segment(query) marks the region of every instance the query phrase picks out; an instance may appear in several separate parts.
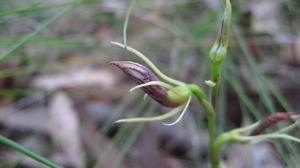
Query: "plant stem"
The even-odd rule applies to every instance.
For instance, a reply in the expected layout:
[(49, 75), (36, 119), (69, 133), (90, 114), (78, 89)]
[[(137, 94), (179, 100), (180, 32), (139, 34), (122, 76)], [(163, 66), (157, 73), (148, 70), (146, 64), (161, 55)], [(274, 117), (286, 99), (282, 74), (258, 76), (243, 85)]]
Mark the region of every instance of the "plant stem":
[(221, 134), (214, 143), (212, 148), (211, 163), (211, 167), (214, 168), (219, 168), (220, 166), (220, 157), (221, 149), (224, 143), (231, 140), (232, 138), (232, 134), (231, 136), (230, 132), (226, 132), (226, 133)]
[[(220, 64), (216, 64), (212, 63), (212, 72), (211, 74), (213, 82), (216, 84), (215, 86), (211, 88), (210, 102), (214, 111), (218, 110), (217, 109), (218, 92), (219, 88), (220, 78)], [(209, 148), (211, 168), (219, 168), (220, 160), (220, 150), (215, 150), (214, 147), (216, 143), (218, 143), (219, 142), (215, 141), (215, 135), (210, 135), (209, 139), (210, 143)], [(216, 122), (216, 116), (210, 120), (212, 120), (213, 121), (209, 121), (209, 128), (212, 129), (213, 129), (213, 133), (215, 134)], [(210, 130), (209, 130), (210, 132), (212, 131)], [(210, 125), (211, 123), (211, 127)], [(220, 146), (222, 146), (221, 144)]]
[(213, 165), (215, 159), (214, 158), (215, 153), (214, 152), (213, 148), (215, 141), (215, 137), (216, 121), (216, 117), (215, 112), (213, 108), (211, 103), (206, 100), (199, 101), (202, 105), (207, 114), (208, 123), (209, 135), (209, 158), (212, 165)]
[(27, 156), (51, 168), (63, 168), (63, 167), (43, 157), (27, 149), (11, 140), (1, 135), (0, 136), (0, 142), (10, 147)]
[[(195, 95), (202, 106), (206, 114), (208, 120), (209, 138), (209, 158), (212, 165), (214, 165), (215, 159), (216, 161), (215, 156), (219, 156), (218, 155), (214, 153), (214, 149), (215, 139), (216, 119), (216, 115), (213, 107), (212, 104), (208, 101), (206, 96), (200, 87), (196, 85), (189, 85), (189, 87), (194, 95)], [(215, 168), (219, 168), (217, 167), (212, 167)]]
[(211, 92), (211, 97), (210, 95), (212, 106), (213, 104), (213, 107), (216, 111), (217, 107), (218, 93), (219, 88), (220, 74), (220, 65), (218, 64), (214, 64), (213, 62), (211, 69), (212, 67), (212, 72), (211, 74), (213, 82), (216, 84), (212, 89)]

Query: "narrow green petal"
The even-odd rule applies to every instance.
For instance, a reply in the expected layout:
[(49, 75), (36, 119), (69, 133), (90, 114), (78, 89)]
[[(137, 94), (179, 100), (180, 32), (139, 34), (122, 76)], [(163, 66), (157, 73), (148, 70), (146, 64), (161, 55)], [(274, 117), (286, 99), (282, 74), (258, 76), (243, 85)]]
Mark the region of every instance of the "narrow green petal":
[(235, 129), (232, 130), (232, 132), (236, 132), (240, 133), (248, 131), (253, 129), (259, 125), (260, 123), (260, 121), (257, 122), (247, 126)]
[(136, 0), (131, 0), (130, 5), (127, 11), (123, 27), (123, 40), (126, 47), (127, 45), (127, 31), (129, 19), (132, 12), (132, 10), (134, 7), (136, 3)]
[(122, 119), (116, 121), (116, 123), (125, 123), (125, 122), (129, 123), (144, 122), (148, 122), (159, 121), (167, 119), (179, 113), (180, 112), (181, 112), (185, 105), (181, 105), (183, 106), (180, 106), (176, 108), (165, 114), (153, 117), (140, 117), (136, 118)]
[(300, 121), (300, 120), (295, 121), (293, 124), (292, 124), (275, 132), (276, 133), (284, 133), (289, 131), (293, 129), (299, 125)]
[(133, 48), (117, 42), (110, 42), (113, 44), (123, 48), (131, 52), (136, 55), (136, 56), (140, 58), (155, 72), (158, 76), (166, 81), (176, 85), (184, 85), (186, 84), (182, 82), (171, 78), (161, 72), (147, 57), (140, 52)]
[(279, 134), (274, 133), (270, 134), (266, 134), (264, 135), (254, 136), (250, 137), (249, 139), (254, 141), (254, 143), (256, 143), (264, 140), (271, 139), (281, 139), (290, 140), (295, 142), (300, 143), (300, 139), (286, 134)]
[(188, 99), (188, 100), (181, 114), (180, 115), (174, 122), (170, 123), (163, 123), (163, 125), (167, 126), (171, 126), (177, 124), (183, 117), (185, 113), (186, 112), (189, 105), (191, 101), (191, 95)]

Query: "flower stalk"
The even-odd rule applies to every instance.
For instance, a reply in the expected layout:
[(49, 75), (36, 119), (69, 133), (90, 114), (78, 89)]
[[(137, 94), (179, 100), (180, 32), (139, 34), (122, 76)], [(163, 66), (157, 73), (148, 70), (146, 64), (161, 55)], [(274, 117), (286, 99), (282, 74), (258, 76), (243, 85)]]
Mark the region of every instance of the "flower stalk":
[(216, 121), (216, 116), (215, 111), (212, 105), (208, 100), (207, 97), (203, 91), (199, 86), (192, 84), (190, 84), (189, 87), (198, 100), (202, 106), (206, 115), (208, 121), (209, 137), (209, 156), (211, 163), (214, 162), (213, 155), (214, 155), (213, 150), (214, 141), (215, 137)]

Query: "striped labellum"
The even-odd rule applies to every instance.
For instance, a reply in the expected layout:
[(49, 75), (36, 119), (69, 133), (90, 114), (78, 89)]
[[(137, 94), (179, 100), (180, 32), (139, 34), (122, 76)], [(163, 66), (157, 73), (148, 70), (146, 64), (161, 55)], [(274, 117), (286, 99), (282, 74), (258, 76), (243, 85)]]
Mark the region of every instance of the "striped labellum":
[[(141, 85), (141, 84), (145, 84), (150, 82), (159, 81), (159, 80), (155, 74), (148, 68), (147, 67), (132, 61), (113, 61), (109, 63), (113, 65), (114, 65), (123, 71), (127, 76), (138, 84)], [(168, 90), (162, 86), (153, 84), (148, 86), (142, 87), (143, 91), (146, 93), (153, 99), (162, 105), (163, 105), (167, 107), (177, 107), (181, 105), (183, 103), (174, 102), (170, 101), (168, 97)]]

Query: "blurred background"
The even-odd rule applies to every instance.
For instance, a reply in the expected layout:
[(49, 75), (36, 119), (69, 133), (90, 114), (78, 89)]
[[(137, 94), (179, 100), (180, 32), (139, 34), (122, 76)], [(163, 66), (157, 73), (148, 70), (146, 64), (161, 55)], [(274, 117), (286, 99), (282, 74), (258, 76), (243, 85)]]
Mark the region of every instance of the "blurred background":
[[(161, 122), (134, 124), (113, 124), (117, 119), (140, 116), (154, 116), (170, 111), (148, 98), (143, 99), (143, 92), (139, 90), (129, 94), (129, 89), (136, 85), (118, 70), (108, 64), (112, 60), (122, 60), (141, 61), (128, 52), (110, 44), (110, 40), (122, 42), (122, 32), (124, 20), (130, 1), (126, 0), (0, 0), (0, 133), (45, 157), (69, 168), (207, 168), (207, 122), (200, 105), (195, 100), (181, 122), (171, 127), (162, 126)], [(230, 41), (227, 59), (223, 65), (218, 114), (218, 133), (249, 124), (271, 113), (289, 111), (300, 112), (300, 33), (300, 0), (232, 0), (233, 14), (232, 37)], [(172, 77), (186, 82), (198, 84), (208, 91), (204, 81), (210, 78), (210, 63), (207, 56), (218, 31), (225, 3), (221, 0), (138, 0), (128, 24), (128, 44), (142, 52), (149, 58), (165, 73)], [(226, 145), (223, 150), (224, 168), (300, 168), (300, 156), (299, 145), (285, 141), (270, 141), (251, 145)], [(44, 166), (1, 144), (0, 149), (0, 168), (40, 168)], [(297, 136), (299, 129), (290, 133)]]

